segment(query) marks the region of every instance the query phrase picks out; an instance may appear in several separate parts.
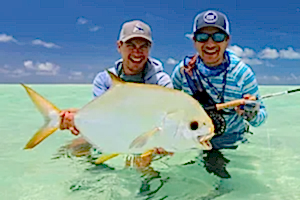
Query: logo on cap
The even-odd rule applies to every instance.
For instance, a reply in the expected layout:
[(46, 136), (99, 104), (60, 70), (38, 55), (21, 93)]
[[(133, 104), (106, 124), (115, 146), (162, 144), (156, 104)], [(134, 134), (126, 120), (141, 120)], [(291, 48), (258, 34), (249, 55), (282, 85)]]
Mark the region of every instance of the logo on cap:
[(137, 23), (134, 28), (133, 31), (135, 33), (144, 33), (144, 30), (139, 23)]
[(218, 17), (218, 16), (215, 12), (211, 11), (209, 11), (205, 13), (203, 17), (204, 21), (207, 23), (215, 23), (217, 21)]

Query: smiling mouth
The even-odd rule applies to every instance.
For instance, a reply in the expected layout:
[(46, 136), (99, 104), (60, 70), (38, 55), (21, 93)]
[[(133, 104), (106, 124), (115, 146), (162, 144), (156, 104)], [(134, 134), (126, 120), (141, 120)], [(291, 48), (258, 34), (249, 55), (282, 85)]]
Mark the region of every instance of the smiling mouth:
[(214, 50), (215, 51), (204, 50), (204, 53), (209, 55), (213, 55), (218, 53), (218, 51)]
[(143, 61), (143, 58), (138, 58), (130, 57), (130, 60), (135, 63), (139, 63)]

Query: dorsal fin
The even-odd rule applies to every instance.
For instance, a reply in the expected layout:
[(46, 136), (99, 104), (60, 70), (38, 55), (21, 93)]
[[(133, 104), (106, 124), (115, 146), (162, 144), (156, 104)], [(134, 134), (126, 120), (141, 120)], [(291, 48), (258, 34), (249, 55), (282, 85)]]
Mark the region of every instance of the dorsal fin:
[(115, 85), (122, 84), (127, 83), (119, 77), (114, 74), (111, 72), (107, 70), (106, 70), (112, 80), (112, 84)]

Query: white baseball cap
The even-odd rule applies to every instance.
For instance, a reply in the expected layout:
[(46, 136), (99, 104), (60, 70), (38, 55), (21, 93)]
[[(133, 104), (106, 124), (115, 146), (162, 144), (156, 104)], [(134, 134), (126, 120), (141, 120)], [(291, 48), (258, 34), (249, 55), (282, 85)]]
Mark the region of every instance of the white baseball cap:
[(150, 26), (143, 22), (139, 20), (134, 20), (132, 21), (126, 22), (124, 23), (120, 32), (119, 40), (123, 42), (125, 42), (133, 38), (143, 38), (147, 40), (152, 43), (152, 35)]

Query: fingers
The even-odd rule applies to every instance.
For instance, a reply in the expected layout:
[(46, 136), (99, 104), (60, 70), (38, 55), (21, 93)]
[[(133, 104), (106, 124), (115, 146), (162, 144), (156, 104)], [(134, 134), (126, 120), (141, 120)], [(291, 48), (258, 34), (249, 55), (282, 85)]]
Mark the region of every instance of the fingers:
[(250, 94), (246, 94), (242, 97), (245, 99), (257, 100), (256, 99), (256, 97)]
[(70, 110), (65, 110), (61, 111), (60, 116), (61, 117), (60, 128), (62, 130), (68, 129), (70, 130), (72, 134), (77, 135), (79, 134), (79, 130), (75, 127), (74, 120), (74, 115), (76, 112), (76, 110), (74, 109), (68, 109)]
[(71, 126), (73, 127), (69, 127), (69, 131), (70, 130), (72, 134), (77, 135), (79, 134), (79, 131), (75, 128), (77, 127)]
[(159, 148), (155, 148), (154, 150), (154, 154), (163, 155), (173, 155), (174, 153), (172, 152), (168, 152), (162, 148), (160, 146)]
[(235, 107), (235, 111), (236, 111), (238, 115), (242, 116), (244, 112), (244, 110), (239, 107)]
[[(235, 106), (235, 111), (239, 114), (237, 115), (241, 115), (241, 117), (244, 113), (245, 112), (243, 108), (245, 107), (243, 106), (247, 103), (246, 102), (245, 100), (240, 106), (236, 107)], [(256, 100), (256, 97), (250, 94), (245, 94), (244, 96), (243, 94), (243, 99), (248, 100)]]

